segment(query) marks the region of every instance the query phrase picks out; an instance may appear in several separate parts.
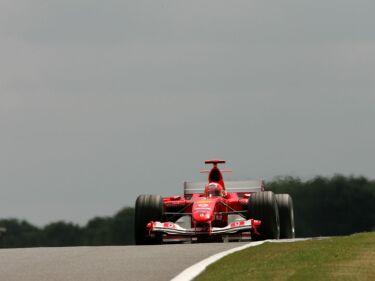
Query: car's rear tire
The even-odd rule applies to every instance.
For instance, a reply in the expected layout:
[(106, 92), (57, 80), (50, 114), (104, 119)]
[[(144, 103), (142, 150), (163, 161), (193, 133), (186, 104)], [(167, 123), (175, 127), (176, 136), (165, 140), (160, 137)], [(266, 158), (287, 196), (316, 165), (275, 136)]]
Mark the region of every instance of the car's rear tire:
[(135, 224), (135, 241), (136, 245), (140, 245), (161, 244), (162, 240), (162, 234), (157, 234), (150, 236), (146, 226), (151, 221), (161, 221), (163, 216), (163, 200), (161, 196), (157, 195), (139, 195), (136, 201), (135, 208), (135, 218), (134, 216)]
[(263, 191), (265, 192), (252, 193), (248, 201), (248, 218), (252, 219), (261, 220), (261, 225), (258, 229), (259, 235), (253, 234), (251, 239), (256, 241), (270, 239), (279, 239), (280, 235), (280, 227), (279, 214), (276, 199), (274, 193), (270, 191)]
[(291, 196), (288, 194), (276, 194), (276, 199), (278, 207), (280, 220), (280, 238), (290, 239), (295, 237), (294, 215), (293, 206), (293, 202)]

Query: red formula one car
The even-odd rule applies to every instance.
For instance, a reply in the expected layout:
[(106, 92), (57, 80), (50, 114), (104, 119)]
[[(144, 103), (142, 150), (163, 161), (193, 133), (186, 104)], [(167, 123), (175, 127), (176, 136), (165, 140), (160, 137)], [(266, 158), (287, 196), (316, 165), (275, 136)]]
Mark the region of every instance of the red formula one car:
[(287, 194), (275, 194), (270, 191), (265, 191), (264, 181), (224, 181), (222, 173), (231, 171), (220, 170), (217, 165), (226, 162), (223, 160), (206, 160), (205, 164), (213, 164), (211, 171), (202, 171), (208, 173), (208, 182), (184, 182), (184, 196), (172, 196), (164, 198), (158, 195), (138, 195), (135, 206), (135, 240), (137, 245), (148, 244), (158, 244), (164, 242), (218, 241), (241, 240), (257, 240), (287, 238), (295, 238), (294, 226), (293, 205), (291, 197)]

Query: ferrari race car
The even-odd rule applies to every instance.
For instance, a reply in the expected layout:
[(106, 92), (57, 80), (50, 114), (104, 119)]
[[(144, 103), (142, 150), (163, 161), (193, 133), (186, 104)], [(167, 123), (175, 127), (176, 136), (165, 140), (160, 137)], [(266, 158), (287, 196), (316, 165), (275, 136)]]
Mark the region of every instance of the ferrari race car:
[(184, 196), (172, 196), (164, 198), (158, 195), (139, 195), (135, 204), (135, 241), (137, 245), (156, 244), (171, 242), (201, 242), (238, 240), (263, 240), (268, 239), (291, 238), (295, 237), (293, 207), (292, 198), (287, 194), (275, 194), (271, 191), (265, 191), (265, 185), (263, 180), (257, 181), (224, 181), (222, 173), (231, 171), (218, 169), (218, 164), (224, 164), (225, 160), (208, 160), (204, 163), (213, 165), (212, 170), (202, 172), (208, 172), (208, 182), (184, 182)]

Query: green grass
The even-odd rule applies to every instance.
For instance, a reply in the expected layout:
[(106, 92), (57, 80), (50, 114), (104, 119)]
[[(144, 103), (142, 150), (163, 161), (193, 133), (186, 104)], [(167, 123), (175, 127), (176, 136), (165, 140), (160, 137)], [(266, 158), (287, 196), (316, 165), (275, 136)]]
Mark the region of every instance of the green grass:
[(252, 247), (236, 253), (227, 256), (215, 263), (211, 265), (200, 275), (194, 281), (214, 280), (216, 281), (245, 280), (276, 280), (280, 281), (285, 280), (301, 280), (305, 281), (316, 280), (338, 280), (342, 281), (351, 280), (375, 280), (375, 232), (371, 233), (363, 233), (342, 237), (337, 237), (320, 240), (312, 240), (289, 243), (266, 243), (256, 247)]

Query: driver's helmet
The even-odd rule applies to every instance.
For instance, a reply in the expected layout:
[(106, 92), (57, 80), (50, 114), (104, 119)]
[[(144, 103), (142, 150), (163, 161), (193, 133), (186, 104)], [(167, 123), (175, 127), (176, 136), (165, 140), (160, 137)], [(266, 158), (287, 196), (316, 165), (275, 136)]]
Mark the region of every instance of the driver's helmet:
[(218, 196), (224, 196), (224, 189), (220, 184), (216, 183), (211, 183), (206, 186), (205, 191), (207, 197)]

